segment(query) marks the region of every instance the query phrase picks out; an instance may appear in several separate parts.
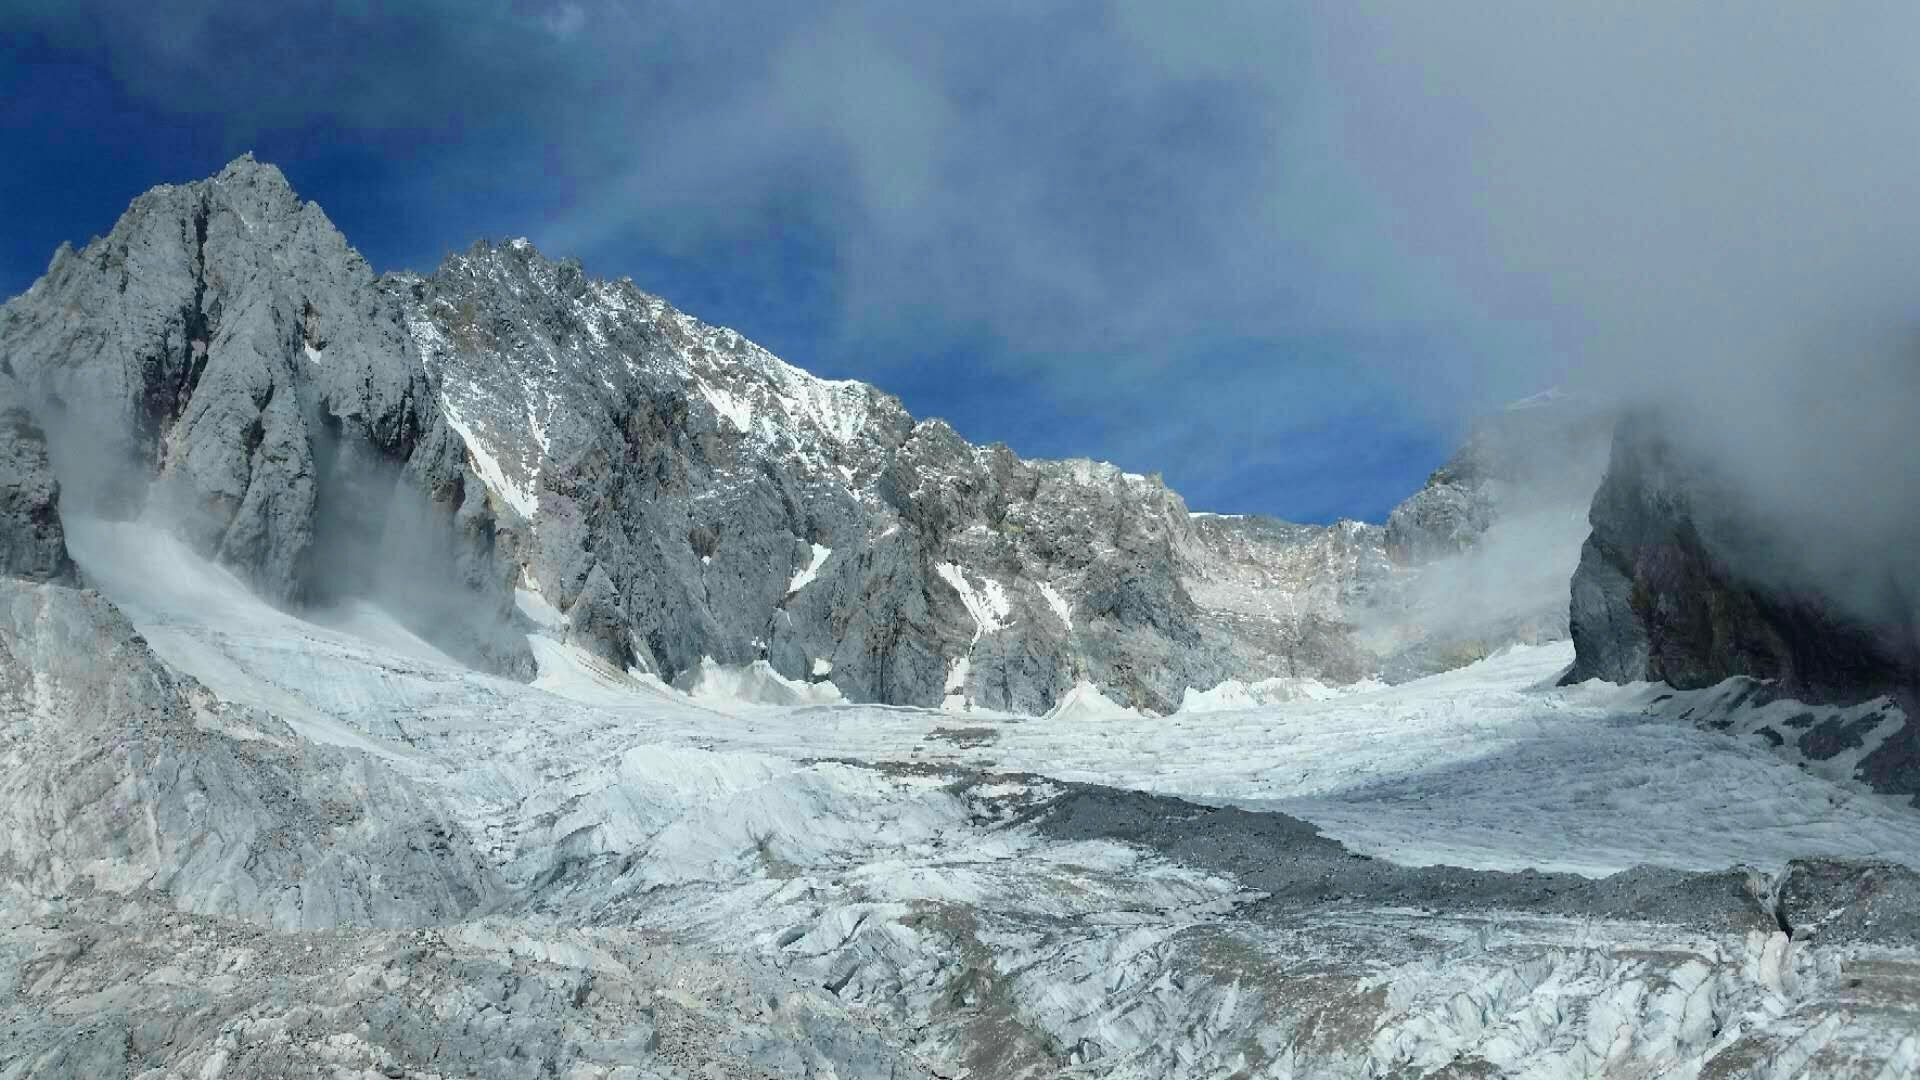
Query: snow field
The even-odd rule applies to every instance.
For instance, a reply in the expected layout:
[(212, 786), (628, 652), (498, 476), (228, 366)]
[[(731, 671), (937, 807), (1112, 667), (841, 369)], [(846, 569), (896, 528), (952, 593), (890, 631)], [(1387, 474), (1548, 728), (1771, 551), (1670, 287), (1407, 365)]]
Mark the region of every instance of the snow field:
[[(1742, 711), (1725, 688), (1676, 695), (1660, 687), (1552, 686), (1570, 657), (1565, 647), (1516, 649), (1455, 672), (1395, 687), (1215, 687), (1167, 718), (1130, 713), (1083, 684), (1043, 719), (970, 712), (962, 740), (942, 712), (823, 701), (759, 663), (743, 671), (705, 663), (680, 691), (535, 632), (540, 675), (531, 687), (460, 670), (369, 606), (320, 625), (260, 603), (235, 579), (133, 525), (75, 528), (75, 557), (163, 656), (222, 697), (279, 713), (307, 738), (358, 748), (403, 766), (461, 822), (527, 911), (456, 930), (557, 964), (592, 963), (557, 927), (628, 926), (783, 974), (799, 992), (883, 1018), (915, 1056), (951, 1075), (996, 1053), (975, 1075), (1209, 1076), (1376, 1076), (1476, 1059), (1502, 1075), (1696, 1077), (1710, 1056), (1758, 1039), (1778, 1068), (1753, 1075), (1912, 1076), (1920, 1045), (1894, 1029), (1920, 1020), (1896, 992), (1878, 1012), (1837, 1009), (1831, 995), (1863, 978), (1847, 953), (1802, 948), (1780, 935), (1719, 939), (1659, 925), (1375, 910), (1322, 913), (1296, 925), (1251, 916), (1262, 898), (1232, 882), (1111, 839), (1063, 841), (1021, 822), (1066, 781), (1129, 788), (1298, 815), (1355, 850), (1402, 862), (1606, 873), (1639, 863), (1706, 869), (1831, 853), (1920, 862), (1920, 826), (1910, 810), (1768, 750), (1759, 736), (1700, 731), (1688, 712), (1734, 715), (1736, 733), (1785, 720), (1776, 707)], [(559, 625), (537, 590), (522, 590), (519, 607), (543, 632)], [(1849, 1073), (1827, 1065), (1859, 1050), (1894, 1071)]]

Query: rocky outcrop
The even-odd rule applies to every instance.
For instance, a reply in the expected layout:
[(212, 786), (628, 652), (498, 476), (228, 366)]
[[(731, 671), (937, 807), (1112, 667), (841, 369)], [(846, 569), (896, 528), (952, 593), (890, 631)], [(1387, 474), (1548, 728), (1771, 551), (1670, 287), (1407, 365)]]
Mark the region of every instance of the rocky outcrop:
[(1636, 414), (1623, 420), (1614, 441), (1612, 463), (1589, 514), (1592, 529), (1572, 584), (1571, 620), (1578, 658), (1570, 677), (1628, 681), (1649, 678), (1687, 689), (1707, 686), (1736, 675), (1775, 682), (1782, 691), (1816, 700), (1866, 696), (1920, 685), (1920, 646), (1911, 625), (1862, 618), (1811, 588), (1781, 585), (1767, 573), (1774, 529), (1704, 461), (1667, 436), (1654, 414)]
[[(36, 581), (72, 582), (75, 571), (67, 550), (59, 509), (60, 489), (49, 464), (44, 435), (25, 409), (11, 403), (0, 405), (0, 577), (18, 577)], [(12, 387), (0, 377), (0, 396), (12, 393)]]
[(1491, 525), (1496, 515), (1495, 501), (1475, 452), (1476, 444), (1472, 443), (1430, 475), (1424, 487), (1391, 511), (1386, 526), (1385, 549), (1398, 564), (1418, 564), (1466, 551)]
[(528, 675), (531, 661), (518, 637), (492, 632), (510, 612), (509, 572), (493, 550), (493, 524), (460, 442), (447, 427), (400, 311), (372, 286), (373, 274), (316, 205), (298, 199), (277, 169), (245, 157), (205, 182), (157, 188), (137, 198), (110, 233), (77, 252), (62, 246), (43, 278), (0, 310), (0, 361), (51, 435), (71, 514), (160, 517), (278, 603), (321, 605), (352, 594), (377, 596), (449, 650), (492, 670)]
[(282, 928), (419, 925), (463, 917), (496, 897), (500, 885), (462, 830), (413, 784), (365, 754), (308, 743), (280, 721), (259, 711), (218, 702), (198, 684), (163, 665), (117, 609), (91, 591), (0, 577), (0, 879), (35, 896), (160, 896), (182, 911), (232, 916)]
[[(1814, 702), (1854, 702), (1889, 694), (1912, 709), (1920, 682), (1920, 637), (1910, 618), (1873, 618), (1784, 573), (1780, 528), (1762, 515), (1708, 460), (1669, 434), (1668, 418), (1645, 411), (1622, 418), (1614, 438), (1610, 467), (1590, 509), (1590, 534), (1571, 584), (1570, 624), (1577, 658), (1566, 680), (1663, 681), (1679, 688), (1702, 688), (1739, 675), (1768, 683), (1770, 694)], [(1861, 762), (1860, 776), (1885, 790), (1920, 794), (1920, 732), (1910, 723)], [(1913, 610), (1894, 603), (1887, 611)]]
[[(454, 255), (431, 276), (391, 275), (385, 288), (413, 313), (411, 327), (510, 533), (527, 585), (567, 616), (571, 634), (610, 660), (675, 678), (708, 658), (732, 666), (764, 659), (787, 678), (829, 680), (852, 699), (1044, 712), (1081, 679), (1132, 707), (1169, 712), (1187, 688), (1288, 675), (1347, 682), (1376, 672), (1427, 625), (1404, 617), (1428, 565), (1477, 547), (1480, 532), (1409, 544), (1394, 563), (1394, 537), (1439, 529), (1431, 512), (1398, 513), (1388, 529), (1351, 522), (1309, 527), (1262, 518), (1194, 514), (1160, 480), (1089, 461), (1026, 461), (1003, 446), (972, 446), (939, 419), (914, 419), (897, 399), (863, 383), (816, 379), (728, 330), (706, 325), (626, 282), (600, 282), (518, 240)], [(1446, 488), (1480, 507), (1474, 529), (1545, 504), (1583, 507), (1605, 453), (1588, 408), (1555, 400), (1491, 423), (1452, 469)], [(1564, 587), (1580, 538), (1569, 530), (1538, 621), (1500, 610), (1473, 624), (1471, 644), (1397, 662), (1413, 675), (1517, 641), (1565, 635)], [(1353, 637), (1356, 622), (1412, 627), (1379, 651)]]
[(1372, 589), (1349, 609), (1359, 643), (1375, 660), (1375, 670), (1388, 681), (1401, 681), (1470, 663), (1508, 644), (1538, 644), (1567, 638), (1566, 582), (1578, 560), (1587, 506), (1604, 470), (1611, 435), (1612, 413), (1602, 402), (1551, 391), (1516, 403), (1477, 422), (1465, 446), (1430, 476), (1426, 486), (1392, 510), (1383, 533), (1383, 553), (1392, 568), (1390, 587)]

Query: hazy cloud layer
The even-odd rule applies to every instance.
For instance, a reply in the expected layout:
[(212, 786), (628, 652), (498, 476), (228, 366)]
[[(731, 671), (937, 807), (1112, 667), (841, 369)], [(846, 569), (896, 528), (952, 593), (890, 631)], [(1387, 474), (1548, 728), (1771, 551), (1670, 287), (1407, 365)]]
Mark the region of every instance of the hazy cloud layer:
[[(1920, 10), (1906, 4), (1814, 5), (1214, 5), (1203, 12), (1155, 2), (933, 5), (482, 2), (406, 6), (44, 4), (1, 17), (59, 50), (109, 66), (129, 96), (175, 113), (214, 119), (234, 149), (311, 131), (367, 147), (422, 217), (395, 247), (355, 230), (346, 178), (314, 191), (379, 265), (426, 263), (479, 232), (506, 228), (747, 331), (801, 364), (878, 381), (978, 438), (1004, 437), (1025, 453), (1090, 452), (1138, 469), (1159, 468), (1200, 507), (1316, 516), (1378, 514), (1417, 484), (1469, 416), (1548, 385), (1680, 397), (1730, 421), (1715, 439), (1758, 472), (1816, 486), (1904, 447), (1915, 379), (1894, 342), (1912, 321), (1920, 234), (1920, 77), (1905, 53), (1920, 36)], [(1844, 423), (1802, 441), (1745, 437), (1801, 418), (1809, 402)], [(1871, 486), (1841, 485), (1855, 514), (1870, 511)]]

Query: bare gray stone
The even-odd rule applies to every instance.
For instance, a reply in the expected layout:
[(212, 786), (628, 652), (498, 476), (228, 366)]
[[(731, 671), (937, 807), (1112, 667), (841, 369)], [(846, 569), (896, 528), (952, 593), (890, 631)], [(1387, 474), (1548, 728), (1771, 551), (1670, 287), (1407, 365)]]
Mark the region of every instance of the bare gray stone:
[(117, 609), (92, 591), (0, 577), (0, 762), (0, 864), (6, 879), (39, 895), (161, 895), (185, 912), (239, 917), (283, 928), (427, 925), (466, 916), (495, 898), (501, 889), (462, 831), (406, 780), (366, 756), (308, 743), (271, 715), (218, 702), (198, 684), (161, 664)]
[[(75, 572), (66, 547), (59, 511), (60, 489), (49, 464), (44, 436), (29, 414), (20, 404), (8, 403), (0, 409), (0, 576), (12, 576), (38, 581), (72, 582)], [(0, 376), (0, 394), (11, 394), (10, 381)]]

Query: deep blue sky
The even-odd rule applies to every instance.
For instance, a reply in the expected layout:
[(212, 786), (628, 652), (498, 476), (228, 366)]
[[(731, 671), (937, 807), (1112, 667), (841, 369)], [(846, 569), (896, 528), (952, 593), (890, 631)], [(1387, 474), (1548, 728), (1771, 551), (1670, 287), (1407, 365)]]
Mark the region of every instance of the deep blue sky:
[[(1472, 416), (1647, 347), (1649, 316), (1700, 281), (1744, 282), (1740, 231), (1691, 235), (1694, 224), (1748, 221), (1752, 207), (1722, 199), (1840, 125), (1818, 100), (1792, 72), (1830, 20), (1753, 18), (1731, 37), (1720, 16), (1579, 12), (1518, 2), (1476, 6), (1471, 24), (1434, 5), (1284, 5), (1230, 0), (1204, 10), (1154, 1), (907, 4), (553, 0), (118, 3), (101, 0), (19, 0), (0, 6), (0, 293), (19, 293), (42, 271), (55, 245), (106, 231), (131, 197), (155, 183), (199, 179), (245, 149), (279, 165), (379, 269), (426, 268), (477, 238), (522, 236), (603, 276), (622, 276), (821, 375), (869, 379), (977, 441), (1002, 440), (1024, 455), (1090, 456), (1165, 475), (1195, 509), (1378, 520), (1451, 451)], [(1757, 116), (1782, 125), (1777, 144), (1747, 138)], [(1903, 36), (1865, 25), (1853, 50)], [(1789, 194), (1819, 180), (1789, 170), (1776, 185)], [(1843, 79), (1861, 58), (1833, 47)]]

